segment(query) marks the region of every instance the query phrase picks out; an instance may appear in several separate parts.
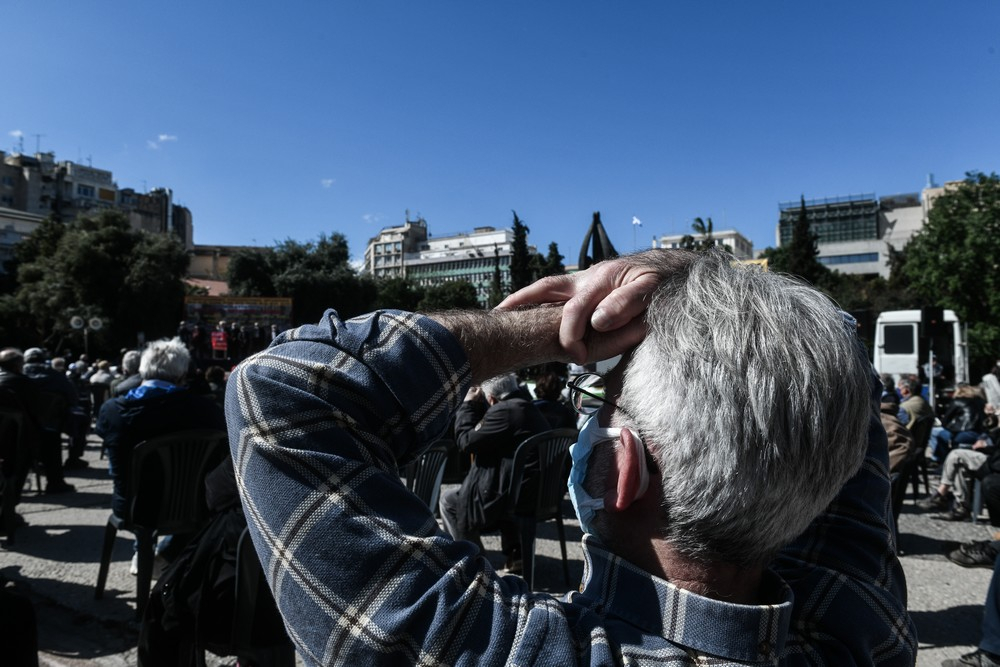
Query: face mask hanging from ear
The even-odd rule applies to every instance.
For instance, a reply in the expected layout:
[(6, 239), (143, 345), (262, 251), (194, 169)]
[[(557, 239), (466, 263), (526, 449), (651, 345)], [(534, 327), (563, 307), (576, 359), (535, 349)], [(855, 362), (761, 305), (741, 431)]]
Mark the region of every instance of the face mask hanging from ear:
[[(595, 414), (586, 423), (579, 433), (578, 440), (569, 450), (572, 463), (568, 484), (570, 498), (583, 532), (593, 535), (592, 524), (596, 511), (604, 508), (604, 499), (592, 498), (584, 487), (589, 460), (593, 447), (599, 443), (619, 439), (622, 428), (600, 428)], [(631, 431), (633, 436), (639, 468), (640, 482), (634, 500), (643, 496), (648, 488), (649, 477), (643, 444), (635, 431)]]

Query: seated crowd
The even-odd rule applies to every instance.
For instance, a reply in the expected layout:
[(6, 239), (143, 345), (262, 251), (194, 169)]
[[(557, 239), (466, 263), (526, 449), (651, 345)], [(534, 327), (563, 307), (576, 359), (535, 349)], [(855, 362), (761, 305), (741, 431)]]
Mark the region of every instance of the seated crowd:
[[(83, 456), (90, 428), (102, 439), (113, 484), (111, 511), (123, 516), (133, 449), (152, 437), (198, 427), (228, 432), (232, 453), (205, 480), (212, 519), (199, 533), (158, 537), (164, 578), (179, 590), (201, 584), (201, 558), (233, 559), (241, 531), (248, 529), (285, 624), (304, 663), (662, 664), (914, 664), (916, 644), (889, 508), (891, 474), (907, 477), (924, 455), (940, 467), (941, 484), (919, 507), (942, 510), (947, 521), (970, 518), (972, 482), (980, 481), (993, 525), (1000, 525), (1000, 426), (983, 389), (961, 384), (939, 424), (916, 376), (876, 378), (850, 319), (819, 292), (787, 277), (736, 267), (716, 252), (649, 251), (599, 264), (577, 274), (546, 279), (515, 294), (495, 310), (420, 314), (383, 310), (346, 321), (330, 310), (320, 323), (277, 334), (272, 345), (236, 368), (229, 383), (221, 366), (195, 373), (189, 344), (177, 337), (123, 353), (120, 365), (49, 359), (42, 349), (0, 351), (0, 404), (18, 406), (37, 433), (37, 452), (50, 494), (73, 491), (63, 475), (88, 465)], [(552, 429), (580, 427), (570, 454), (569, 495), (581, 527), (586, 570), (579, 590), (557, 599), (530, 589), (521, 578), (525, 546), (507, 511), (514, 452), (526, 438)], [(399, 469), (449, 432), (469, 468), (460, 485), (442, 492), (437, 508), (423, 506), (400, 484)], [(141, 628), (140, 665), (196, 664), (196, 629), (179, 622), (163, 599), (163, 581)], [(1000, 547), (999, 541), (964, 544), (948, 557), (964, 567), (995, 567), (978, 652), (945, 664), (1000, 667)], [(481, 534), (499, 530), (504, 566), (495, 570), (485, 555)], [(534, 397), (514, 373), (534, 366)], [(592, 372), (594, 361), (621, 357), (603, 377)], [(61, 396), (57, 419), (46, 413), (44, 396)]]

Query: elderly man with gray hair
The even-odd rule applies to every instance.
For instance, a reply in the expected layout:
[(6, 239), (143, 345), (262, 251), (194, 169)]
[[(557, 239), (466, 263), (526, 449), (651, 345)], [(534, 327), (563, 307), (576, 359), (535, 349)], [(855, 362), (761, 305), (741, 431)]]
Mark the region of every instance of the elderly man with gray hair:
[[(151, 342), (141, 354), (138, 370), (143, 382), (124, 395), (107, 401), (101, 407), (95, 430), (103, 439), (108, 454), (109, 472), (113, 480), (112, 511), (120, 516), (125, 516), (127, 499), (125, 495), (127, 477), (131, 472), (132, 452), (136, 445), (151, 438), (187, 429), (226, 429), (224, 412), (214, 401), (193, 393), (183, 384), (190, 362), (190, 355), (186, 347), (178, 338)], [(133, 575), (138, 563), (133, 559)], [(169, 560), (171, 553), (163, 554)]]
[[(738, 265), (726, 254), (654, 250), (600, 263), (577, 274), (547, 278), (515, 294), (493, 311), (453, 311), (423, 315), (383, 311), (344, 322), (331, 310), (320, 324), (284, 333), (270, 348), (237, 369), (229, 385), (227, 411), (238, 480), (254, 543), (287, 626), (306, 664), (632, 664), (913, 665), (917, 646), (891, 527), (886, 439), (877, 414), (880, 388), (851, 322), (822, 294), (789, 278)], [(573, 448), (569, 490), (583, 528), (584, 579), (579, 590), (559, 599), (529, 590), (523, 579), (497, 574), (474, 545), (440, 532), (430, 512), (398, 482), (396, 467), (439, 438), (470, 385), (516, 368), (554, 360), (584, 363), (624, 355), (606, 379), (604, 395)]]

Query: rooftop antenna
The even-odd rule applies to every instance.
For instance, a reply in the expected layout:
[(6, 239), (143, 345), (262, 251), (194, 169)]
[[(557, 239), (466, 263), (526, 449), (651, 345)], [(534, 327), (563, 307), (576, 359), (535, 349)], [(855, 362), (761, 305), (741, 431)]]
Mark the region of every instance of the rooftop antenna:
[(936, 187), (934, 180), (933, 173), (928, 173), (927, 178), (927, 183), (926, 187), (928, 188), (932, 188)]
[[(36, 154), (41, 152), (40, 151), (40, 138), (46, 136), (45, 134), (33, 134), (33, 135), (36, 139)], [(23, 137), (22, 139), (22, 147), (23, 145)]]
[(19, 134), (17, 137), (18, 141), (18, 152), (22, 154), (24, 153), (24, 148), (23, 144), (24, 138), (23, 134)]
[(144, 193), (148, 193), (147, 181), (144, 178), (142, 182), (143, 184), (143, 189)]
[(93, 156), (89, 155), (87, 157), (88, 166), (92, 167), (92, 157)]

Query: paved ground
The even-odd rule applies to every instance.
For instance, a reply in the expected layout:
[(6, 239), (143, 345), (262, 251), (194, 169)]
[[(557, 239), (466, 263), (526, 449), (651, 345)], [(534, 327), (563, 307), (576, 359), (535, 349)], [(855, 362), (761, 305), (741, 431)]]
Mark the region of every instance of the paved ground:
[[(18, 532), (16, 547), (0, 549), (0, 574), (12, 583), (12, 589), (25, 594), (34, 602), (39, 619), (40, 662), (44, 665), (83, 665), (116, 666), (134, 665), (137, 628), (134, 620), (135, 584), (127, 569), (131, 553), (131, 535), (119, 535), (104, 599), (93, 599), (102, 539), (110, 501), (110, 481), (94, 440), (86, 455), (92, 466), (69, 477), (78, 492), (63, 496), (48, 496), (28, 491), (19, 510), (30, 524)], [(991, 570), (959, 568), (946, 560), (944, 553), (961, 541), (989, 538), (990, 528), (970, 523), (950, 524), (916, 513), (908, 497), (900, 523), (902, 559), (908, 582), (909, 606), (920, 635), (919, 667), (939, 666), (941, 660), (972, 650), (978, 641), (981, 611)], [(536, 582), (538, 589), (558, 593), (565, 591), (555, 527), (551, 524), (540, 526)], [(578, 555), (579, 528), (575, 520), (567, 520), (571, 582), (579, 582), (583, 565)], [(497, 539), (486, 539), (494, 563), (500, 564)], [(221, 658), (209, 664), (232, 664)], [(567, 501), (566, 514), (573, 515)]]

